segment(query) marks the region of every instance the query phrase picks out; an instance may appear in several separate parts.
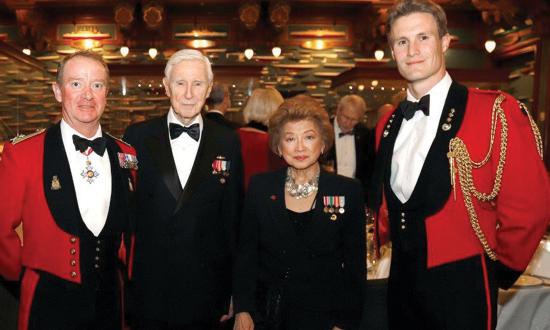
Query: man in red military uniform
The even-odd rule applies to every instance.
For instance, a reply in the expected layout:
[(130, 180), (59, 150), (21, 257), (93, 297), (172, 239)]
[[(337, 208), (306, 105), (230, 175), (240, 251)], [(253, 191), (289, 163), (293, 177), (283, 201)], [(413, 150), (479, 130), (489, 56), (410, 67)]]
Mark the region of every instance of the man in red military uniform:
[(408, 82), (407, 99), (393, 112), (381, 119), (377, 128), (378, 154), (369, 202), (371, 208), (378, 211), (377, 231), (381, 243), (392, 239), (392, 258), (388, 292), (389, 325), (391, 329), (493, 329), (496, 325), (496, 300), (499, 286), (508, 287), (523, 272), (547, 227), (550, 216), (550, 186), (547, 173), (542, 161), (542, 149), (540, 135), (526, 109), (511, 96), (501, 92), (469, 89), (453, 81), (446, 71), (444, 56), (450, 43), (445, 14), (439, 6), (429, 1), (407, 0), (398, 3), (389, 11), (387, 24), (390, 47), (400, 73)]
[[(0, 210), (0, 275), (8, 280), (17, 280), (22, 276), (21, 293), (18, 328), (23, 329), (122, 329), (123, 313), (121, 283), (124, 263), (130, 260), (130, 213), (136, 163), (135, 153), (132, 147), (102, 132), (99, 120), (105, 108), (109, 76), (107, 67), (100, 56), (90, 52), (79, 52), (64, 59), (59, 65), (57, 80), (53, 87), (55, 96), (62, 106), (62, 120), (45, 131), (6, 144), (0, 164), (0, 199), (2, 203)], [(19, 238), (14, 229), (22, 224), (23, 240)]]

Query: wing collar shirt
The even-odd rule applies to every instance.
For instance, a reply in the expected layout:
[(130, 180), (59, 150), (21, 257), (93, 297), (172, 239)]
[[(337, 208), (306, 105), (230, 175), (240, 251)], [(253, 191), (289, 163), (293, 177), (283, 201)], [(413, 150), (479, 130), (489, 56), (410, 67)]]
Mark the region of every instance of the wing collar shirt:
[[(403, 120), (394, 146), (391, 167), (391, 171), (390, 184), (393, 191), (401, 202), (404, 203), (408, 201), (415, 187), (424, 164), (427, 155), (438, 130), (440, 118), (442, 114), (444, 105), (452, 82), (450, 75), (446, 73), (443, 79), (438, 82), (427, 94), (430, 94), (429, 116), (420, 111), (416, 111), (413, 117), (409, 120)], [(415, 102), (419, 101), (407, 89), (407, 100)]]
[(190, 137), (187, 133), (183, 133), (175, 139), (170, 139), (170, 143), (175, 164), (182, 189), (184, 189), (189, 177), (196, 158), (204, 127), (202, 115), (197, 115), (193, 121), (187, 125), (183, 125), (176, 116), (173, 109), (171, 107), (167, 117), (167, 129), (169, 132), (169, 124), (172, 123), (188, 127), (196, 123), (199, 124), (200, 131), (199, 140), (196, 141)]
[[(85, 138), (62, 119), (60, 125), (62, 139), (69, 164), (77, 200), (79, 210), (83, 221), (87, 228), (97, 237), (101, 232), (105, 225), (107, 219), (110, 203), (112, 189), (111, 166), (107, 148), (104, 154), (100, 156), (94, 152), (90, 152), (88, 156), (75, 149), (72, 136), (75, 135)], [(91, 182), (87, 181), (86, 173), (87, 159), (91, 163), (90, 165), (97, 174)], [(100, 126), (95, 134), (89, 141), (102, 136), (102, 131)]]
[(334, 118), (334, 124), (333, 122), (335, 137), (336, 164), (337, 174), (352, 178), (354, 178), (356, 173), (356, 163), (355, 140), (355, 136), (352, 134), (345, 135), (339, 138), (339, 133), (342, 131), (338, 125), (336, 118)]

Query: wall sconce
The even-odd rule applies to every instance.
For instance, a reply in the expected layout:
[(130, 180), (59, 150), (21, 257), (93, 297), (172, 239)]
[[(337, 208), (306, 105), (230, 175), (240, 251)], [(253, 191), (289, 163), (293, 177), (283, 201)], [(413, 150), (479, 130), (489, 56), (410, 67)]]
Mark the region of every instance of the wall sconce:
[(375, 49), (374, 56), (377, 61), (381, 61), (384, 57), (384, 55), (385, 55), (383, 50), (379, 49), (377, 49), (376, 51)]
[(149, 56), (154, 60), (156, 57), (158, 53), (158, 50), (155, 48), (150, 48), (148, 51)]
[(493, 40), (487, 40), (484, 45), (485, 48), (488, 53), (492, 53), (496, 48), (496, 42)]
[(122, 56), (122, 57), (126, 57), (129, 53), (129, 48), (126, 46), (124, 46), (120, 48), (120, 52)]
[(272, 53), (274, 57), (278, 57), (280, 56), (282, 51), (280, 47), (273, 47), (272, 49)]
[(329, 47), (328, 43), (321, 39), (317, 39), (315, 40), (310, 40), (306, 41), (301, 45), (303, 48), (317, 50), (321, 50), (325, 49)]
[(196, 39), (192, 40), (189, 40), (184, 43), (189, 47), (196, 49), (198, 49), (209, 48), (215, 46), (215, 42), (211, 40), (205, 39)]
[(247, 48), (244, 52), (245, 57), (249, 60), (254, 56), (254, 52), (253, 49), (249, 48)]
[(80, 27), (77, 31), (77, 27), (75, 25), (75, 31), (70, 33), (65, 33), (62, 38), (66, 39), (71, 40), (71, 46), (75, 48), (84, 49), (89, 49), (98, 48), (102, 46), (102, 40), (111, 38), (111, 35), (107, 33), (103, 33), (98, 30), (96, 26), (88, 26)]

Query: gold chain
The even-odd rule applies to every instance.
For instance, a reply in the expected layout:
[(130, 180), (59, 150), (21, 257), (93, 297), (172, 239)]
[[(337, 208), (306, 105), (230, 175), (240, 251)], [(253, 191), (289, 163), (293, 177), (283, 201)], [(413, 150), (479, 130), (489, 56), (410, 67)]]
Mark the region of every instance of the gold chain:
[[(491, 120), (491, 129), (489, 149), (486, 155), (482, 161), (478, 162), (473, 161), (470, 156), (466, 145), (460, 138), (456, 137), (450, 140), (448, 156), (450, 164), (451, 183), (453, 187), (453, 192), (455, 189), (455, 162), (458, 170), (458, 174), (465, 205), (469, 215), (471, 225), (484, 250), (491, 260), (497, 260), (497, 254), (490, 246), (481, 228), (474, 205), (472, 201), (472, 196), (483, 202), (488, 202), (494, 200), (497, 196), (500, 190), (504, 166), (506, 158), (508, 127), (504, 111), (500, 105), (505, 99), (503, 95), (499, 95), (493, 105)], [(491, 157), (495, 138), (497, 123), (498, 118), (501, 122), (500, 149), (499, 158), (492, 190), (489, 194), (484, 193), (477, 190), (474, 184), (472, 170), (482, 167), (488, 162)]]
[(539, 155), (542, 160), (543, 158), (543, 145), (541, 135), (538, 127), (532, 117), (529, 111), (525, 105), (524, 103), (519, 102), (519, 105), (522, 110), (527, 114), (534, 136), (537, 149)]

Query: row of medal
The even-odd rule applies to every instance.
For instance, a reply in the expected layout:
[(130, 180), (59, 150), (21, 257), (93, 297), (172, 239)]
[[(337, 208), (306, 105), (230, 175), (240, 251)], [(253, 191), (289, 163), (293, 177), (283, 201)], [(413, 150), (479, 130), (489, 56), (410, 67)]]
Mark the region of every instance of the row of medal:
[(331, 215), (331, 220), (334, 221), (337, 219), (336, 213), (343, 214), (345, 213), (345, 196), (323, 196), (323, 205), (324, 203), (323, 212), (326, 213), (330, 213)]

